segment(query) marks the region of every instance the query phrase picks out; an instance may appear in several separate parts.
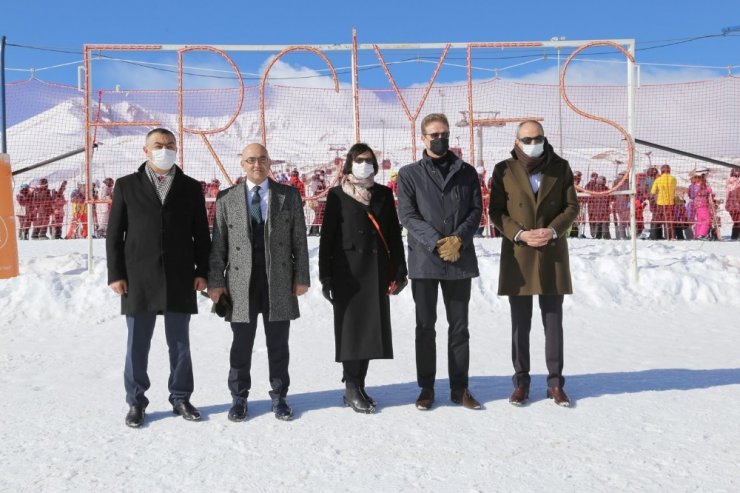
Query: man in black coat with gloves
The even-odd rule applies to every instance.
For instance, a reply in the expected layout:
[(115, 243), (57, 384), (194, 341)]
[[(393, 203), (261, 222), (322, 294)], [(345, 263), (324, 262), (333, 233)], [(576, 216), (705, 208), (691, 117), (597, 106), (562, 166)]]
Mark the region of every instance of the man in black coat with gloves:
[(128, 334), (124, 376), (127, 402), (130, 406), (125, 425), (136, 428), (143, 424), (145, 410), (149, 401), (144, 395), (150, 384), (147, 373), (148, 355), (157, 314), (163, 314), (170, 361), (169, 398), (174, 413), (190, 421), (200, 420), (200, 413), (189, 401), (194, 386), (189, 341), (189, 323), (191, 314), (197, 313), (196, 291), (206, 290), (210, 239), (204, 199), (199, 182), (185, 175), (175, 163), (177, 148), (175, 135), (167, 129), (157, 128), (147, 133), (144, 149), (147, 159), (136, 172), (116, 180), (110, 213), (106, 244), (109, 286), (121, 299), (122, 314), (126, 316)]
[(400, 222), (408, 229), (408, 266), (416, 312), (416, 352), (417, 380), (421, 391), (415, 405), (419, 410), (428, 410), (433, 406), (436, 371), (436, 333), (435, 329), (438, 293), (441, 287), (448, 323), (448, 359), (451, 400), (469, 409), (480, 409), (481, 405), (468, 390), (469, 350), (468, 309), (471, 291), (471, 279), (479, 274), (473, 238), (479, 227), (482, 211), (481, 188), (476, 170), (449, 150), (449, 124), (445, 114), (430, 114), (423, 119), (421, 125), (425, 150), (421, 160), (401, 168), (398, 175), (398, 197)]

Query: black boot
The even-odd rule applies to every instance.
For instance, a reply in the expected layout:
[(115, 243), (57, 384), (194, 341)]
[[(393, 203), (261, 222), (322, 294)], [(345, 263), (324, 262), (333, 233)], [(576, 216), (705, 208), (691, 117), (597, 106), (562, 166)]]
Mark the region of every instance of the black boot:
[(359, 387), (359, 390), (361, 394), (369, 404), (373, 407), (377, 407), (377, 402), (370, 396), (367, 393), (364, 385), (363, 385)]
[(363, 395), (359, 386), (355, 383), (347, 382), (344, 397), (343, 397), (345, 405), (351, 407), (355, 412), (368, 414), (375, 412), (375, 407), (370, 404)]

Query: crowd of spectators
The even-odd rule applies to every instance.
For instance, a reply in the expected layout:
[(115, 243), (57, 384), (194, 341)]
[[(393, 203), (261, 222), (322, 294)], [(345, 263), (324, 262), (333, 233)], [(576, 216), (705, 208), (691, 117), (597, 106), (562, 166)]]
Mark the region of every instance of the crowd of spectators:
[[(581, 185), (582, 171), (574, 171), (575, 184), (593, 193), (579, 196), (580, 212), (571, 229), (570, 236), (576, 238), (612, 239), (612, 231), (616, 240), (629, 238), (630, 210), (635, 209), (638, 236), (642, 238), (655, 240), (666, 239), (716, 239), (719, 228), (718, 208), (723, 201), (716, 196), (707, 180), (709, 169), (698, 168), (690, 172), (690, 183), (688, 187), (678, 187), (666, 163), (659, 169), (653, 166), (635, 174), (636, 196), (632, 201), (628, 192), (629, 184), (624, 171), (619, 172), (609, 186), (605, 176), (592, 171), (587, 184)], [(87, 237), (88, 223), (85, 184), (80, 182), (67, 193), (67, 180), (61, 181), (56, 188), (50, 188), (48, 178), (41, 178), (33, 183), (22, 183), (16, 196), (19, 240), (70, 239)], [(308, 235), (319, 236), (326, 203), (327, 178), (325, 169), (317, 169), (309, 173), (300, 173), (296, 167), (291, 170), (280, 170), (273, 176), (277, 181), (297, 188), (305, 202)], [(92, 183), (94, 237), (105, 238), (115, 179), (108, 177), (101, 182)], [(731, 239), (740, 240), (740, 170), (734, 168), (725, 182), (724, 206), (732, 221)], [(200, 182), (205, 199), (209, 226), (213, 224), (216, 197), (221, 190), (221, 183), (218, 179)], [(487, 203), (490, 196), (491, 183), (483, 166), (477, 166), (482, 196)], [(495, 238), (498, 234), (494, 227), (482, 220), (477, 235), (482, 237), (487, 226), (487, 236)], [(392, 171), (387, 186), (397, 195), (397, 171)], [(645, 221), (645, 211), (650, 213), (649, 221)]]
[[(581, 186), (582, 172), (574, 171), (575, 184), (590, 193), (579, 196), (580, 213), (572, 228), (570, 237), (601, 239), (612, 239), (612, 231), (616, 240), (629, 238), (630, 209), (635, 208), (637, 232), (640, 238), (653, 240), (672, 239), (684, 240), (695, 239), (706, 240), (717, 239), (720, 226), (718, 211), (722, 200), (717, 198), (707, 180), (709, 172), (708, 168), (698, 168), (691, 171), (689, 176), (690, 182), (689, 187), (679, 187), (669, 164), (664, 164), (659, 168), (651, 166), (635, 175), (636, 193), (633, 201), (628, 193), (629, 184), (624, 171), (619, 172), (609, 187), (607, 178), (595, 172), (591, 173), (588, 182)], [(725, 185), (726, 194), (725, 207), (733, 222), (731, 239), (740, 239), (740, 170), (733, 169)], [(649, 221), (645, 222), (645, 211), (650, 213)]]
[[(74, 239), (87, 237), (88, 223), (88, 210), (86, 200), (85, 184), (81, 182), (71, 190), (67, 199), (67, 180), (61, 181), (57, 188), (50, 188), (48, 178), (41, 178), (32, 186), (27, 183), (22, 183), (16, 196), (18, 227), (18, 239), (25, 240)], [(102, 184), (95, 182), (92, 187), (93, 205), (94, 237), (105, 237), (110, 205), (112, 199), (114, 179), (105, 177)], [(67, 232), (64, 231), (64, 225), (68, 225)]]

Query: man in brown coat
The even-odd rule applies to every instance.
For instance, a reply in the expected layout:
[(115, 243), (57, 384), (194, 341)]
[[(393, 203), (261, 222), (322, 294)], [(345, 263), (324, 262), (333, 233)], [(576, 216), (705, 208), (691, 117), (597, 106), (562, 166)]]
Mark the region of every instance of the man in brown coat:
[(562, 306), (564, 295), (572, 293), (566, 232), (577, 216), (579, 208), (572, 171), (568, 163), (556, 154), (544, 135), (543, 127), (536, 121), (524, 121), (519, 126), (511, 158), (497, 164), (494, 169), (489, 212), (492, 221), (503, 235), (498, 295), (509, 295), (512, 325), (512, 357), (515, 373), (513, 380), (515, 388), (509, 400), (512, 405), (521, 406), (528, 400), (530, 377), (529, 336), (531, 325), (533, 295), (538, 295), (542, 318), (545, 330), (548, 396), (561, 406), (570, 406), (570, 401), (563, 389), (563, 347)]

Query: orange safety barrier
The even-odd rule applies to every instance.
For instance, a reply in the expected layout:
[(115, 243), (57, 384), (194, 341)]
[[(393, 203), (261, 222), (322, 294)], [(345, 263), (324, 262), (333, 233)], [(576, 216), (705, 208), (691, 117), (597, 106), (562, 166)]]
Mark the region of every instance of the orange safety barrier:
[(4, 279), (14, 277), (19, 274), (18, 263), (18, 253), (15, 224), (12, 179), (12, 172), (8, 154), (0, 154), (0, 278)]

